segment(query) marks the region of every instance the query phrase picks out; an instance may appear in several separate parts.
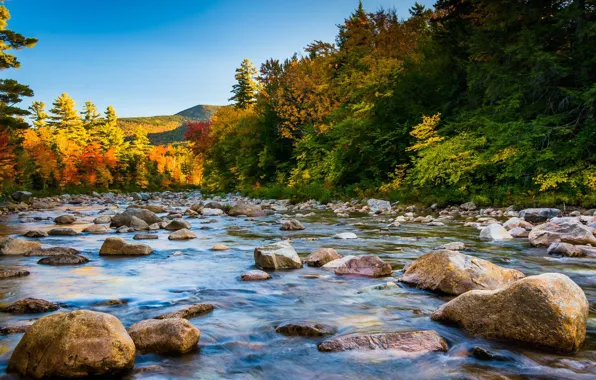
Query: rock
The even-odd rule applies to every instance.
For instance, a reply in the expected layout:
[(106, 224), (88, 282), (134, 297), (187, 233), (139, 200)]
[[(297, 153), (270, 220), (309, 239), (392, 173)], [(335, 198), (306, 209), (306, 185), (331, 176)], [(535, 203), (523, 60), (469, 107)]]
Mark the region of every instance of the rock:
[(36, 238), (47, 237), (48, 235), (48, 233), (44, 231), (38, 230), (31, 230), (22, 235), (30, 238)]
[(216, 244), (210, 249), (213, 251), (226, 251), (230, 249), (230, 248), (225, 245), (221, 244)]
[(107, 224), (111, 223), (112, 219), (112, 217), (108, 215), (103, 215), (105, 216), (100, 216), (94, 219), (94, 224)]
[(109, 233), (109, 231), (105, 226), (96, 224), (92, 224), (84, 229), (83, 232), (89, 233), (92, 234), (105, 234)]
[(460, 208), (466, 211), (472, 211), (477, 209), (477, 205), (473, 202), (467, 202), (460, 205)]
[(154, 213), (163, 213), (167, 212), (166, 208), (160, 205), (134, 205), (136, 206), (132, 206), (129, 208), (134, 208), (145, 209), (150, 211)]
[(18, 373), (25, 377), (36, 378), (75, 377), (98, 375), (107, 375), (111, 377), (131, 370), (134, 366), (135, 354), (135, 345), (118, 319), (108, 314), (83, 310), (78, 310), (68, 313), (59, 313), (44, 317), (35, 322), (27, 331), (15, 349), (8, 364), (8, 371)]
[(62, 215), (55, 218), (54, 221), (57, 224), (64, 225), (69, 224), (73, 224), (77, 219), (75, 216), (71, 215)]
[(456, 325), (463, 328), (473, 335), (510, 341), (547, 349), (558, 353), (567, 354), (575, 352), (582, 346), (585, 338), (588, 313), (588, 302), (582, 289), (566, 276), (561, 274), (548, 273), (540, 275), (527, 277), (498, 290), (475, 290), (465, 293), (443, 305), (430, 316), (432, 320)]
[(324, 269), (329, 270), (334, 270), (334, 272), (337, 268), (344, 267), (345, 267), (347, 262), (352, 259), (357, 257), (353, 255), (343, 256), (342, 258), (331, 261), (321, 267)]
[(509, 234), (514, 238), (527, 238), (529, 235), (529, 230), (528, 232), (525, 228), (517, 227), (510, 230), (509, 229)]
[(456, 251), (460, 251), (465, 249), (465, 244), (462, 242), (450, 242), (452, 243), (447, 243), (442, 245), (435, 248), (435, 250), (445, 250)]
[(137, 234), (133, 236), (133, 240), (155, 240), (159, 238), (157, 234)]
[(302, 268), (302, 263), (297, 253), (288, 241), (284, 241), (256, 248), (255, 247), (254, 254), (255, 265), (263, 269), (283, 269)]
[(340, 352), (350, 350), (393, 350), (401, 356), (409, 357), (413, 357), (432, 352), (447, 352), (448, 346), (444, 339), (434, 330), (427, 330), (425, 331), (399, 332), (379, 334), (347, 336), (333, 339), (322, 342), (317, 345), (319, 351), (326, 352)]
[(551, 208), (531, 208), (529, 209), (525, 209), (521, 211), (519, 217), (524, 218), (527, 222), (534, 223), (542, 223), (547, 221), (548, 219), (556, 217), (562, 213), (559, 209)]
[(275, 331), (283, 335), (288, 336), (316, 337), (319, 337), (333, 334), (333, 332), (318, 324), (287, 324), (278, 327)]
[(47, 257), (41, 259), (36, 263), (43, 265), (59, 266), (66, 265), (76, 265), (83, 264), (89, 262), (89, 260), (83, 256), (68, 254), (58, 255)]
[(215, 209), (223, 209), (223, 207), (220, 203), (212, 201), (205, 204), (204, 208)]
[(72, 248), (62, 247), (51, 247), (49, 248), (40, 248), (29, 252), (24, 255), (27, 256), (47, 256), (68, 255), (76, 255), (80, 253), (80, 251), (76, 249)]
[(43, 313), (58, 310), (59, 306), (54, 303), (40, 299), (30, 298), (26, 298), (18, 301), (9, 306), (0, 308), (0, 311), (8, 313), (17, 314), (30, 314)]
[(197, 346), (200, 336), (200, 331), (187, 320), (180, 318), (158, 320), (154, 319), (144, 320), (133, 325), (127, 330), (137, 349), (143, 353), (185, 353), (190, 351)]
[(131, 374), (133, 375), (137, 375), (142, 374), (149, 372), (156, 372), (163, 371), (164, 367), (157, 365), (149, 365), (149, 366), (137, 368), (134, 368)]
[(309, 266), (316, 267), (320, 267), (334, 260), (340, 259), (341, 255), (334, 249), (330, 248), (321, 248), (316, 250), (302, 261)]
[(159, 319), (180, 318), (189, 319), (199, 315), (207, 313), (213, 311), (214, 307), (212, 304), (196, 304), (175, 312), (162, 315), (155, 317), (155, 319)]
[(477, 346), (474, 346), (470, 351), (470, 355), (474, 357), (479, 360), (488, 361), (509, 361), (509, 358), (506, 357), (498, 354), (495, 354), (481, 347)]
[(19, 202), (29, 203), (30, 199), (31, 201), (32, 194), (31, 192), (23, 191), (18, 191), (11, 194), (11, 197), (14, 201)]
[(499, 224), (493, 223), (486, 227), (481, 230), (480, 235), (480, 239), (499, 240), (508, 240), (513, 238), (505, 228)]
[(266, 215), (260, 206), (256, 205), (251, 205), (247, 203), (243, 202), (239, 202), (229, 210), (228, 215), (233, 216), (239, 216), (244, 215), (250, 217), (261, 217)]
[(129, 304), (127, 300), (119, 299), (113, 299), (109, 300), (96, 303), (95, 306), (116, 306)]
[(584, 256), (596, 257), (596, 247), (580, 245), (579, 245), (575, 247), (578, 248), (581, 252), (583, 257)]
[(100, 256), (118, 255), (122, 255), (126, 256), (131, 255), (148, 255), (153, 252), (152, 248), (146, 245), (140, 244), (136, 244), (126, 243), (123, 239), (114, 237), (108, 237), (103, 243), (99, 253)]
[[(113, 216), (111, 222), (111, 226), (116, 228), (124, 226), (139, 228), (145, 228), (149, 225), (155, 223), (160, 223), (161, 219), (154, 213), (149, 210), (137, 208), (129, 208), (122, 213), (117, 215)], [(139, 223), (139, 219), (145, 223)]]
[(12, 278), (28, 276), (30, 273), (29, 271), (22, 269), (0, 269), (0, 278)]
[(572, 257), (584, 256), (582, 251), (574, 245), (567, 243), (552, 243), (547, 250), (548, 255), (559, 255), (563, 256)]
[(508, 285), (524, 277), (524, 274), (514, 269), (503, 268), (485, 260), (465, 255), (456, 251), (440, 250), (424, 254), (414, 262), (407, 266), (399, 281), (423, 289), (446, 294), (458, 295), (474, 289), (493, 290)]
[(358, 238), (357, 235), (351, 232), (346, 232), (342, 233), (339, 233), (333, 236), (334, 239), (356, 239)]
[(375, 213), (380, 212), (387, 211), (391, 211), (391, 205), (389, 201), (383, 200), (374, 199), (370, 199), (366, 202), (371, 211)]
[(75, 230), (71, 228), (55, 228), (50, 230), (48, 233), (51, 236), (76, 236), (80, 234), (80, 233)]
[(359, 256), (351, 259), (345, 263), (345, 266), (340, 267), (335, 270), (336, 275), (358, 275), (372, 277), (379, 277), (390, 276), (392, 273), (391, 265), (385, 262), (376, 256)]
[(596, 246), (596, 238), (588, 227), (584, 226), (577, 218), (553, 218), (550, 222), (539, 225), (530, 231), (528, 238), (530, 242), (533, 246), (543, 246), (547, 247), (554, 243), (561, 242), (576, 245), (591, 245)]
[(165, 228), (166, 230), (175, 231), (185, 229), (190, 229), (191, 227), (190, 223), (189, 223), (183, 219), (173, 219)]
[(204, 208), (201, 210), (201, 214), (204, 216), (220, 216), (225, 214), (225, 212), (224, 211), (220, 209)]
[(4, 335), (21, 334), (26, 332), (27, 330), (31, 325), (29, 324), (25, 324), (21, 325), (11, 326), (0, 327), (0, 335)]
[(41, 244), (39, 242), (20, 239), (9, 237), (5, 238), (0, 238), (0, 255), (23, 255), (33, 250), (41, 248)]
[(305, 229), (301, 222), (295, 219), (291, 219), (287, 221), (283, 223), (283, 224), (280, 228), (280, 230), (287, 231), (292, 231), (303, 230)]
[(187, 229), (184, 228), (174, 232), (169, 235), (168, 238), (170, 240), (185, 240), (196, 239), (197, 235)]
[(267, 280), (271, 279), (271, 276), (266, 272), (259, 270), (252, 270), (242, 274), (241, 279), (244, 281), (260, 281)]

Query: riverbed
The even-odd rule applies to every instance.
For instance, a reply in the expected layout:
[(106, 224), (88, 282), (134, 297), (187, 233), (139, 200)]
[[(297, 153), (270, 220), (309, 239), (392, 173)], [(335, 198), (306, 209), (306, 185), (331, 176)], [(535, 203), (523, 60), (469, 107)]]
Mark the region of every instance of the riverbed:
[[(429, 226), (418, 223), (402, 223), (398, 228), (387, 228), (395, 217), (352, 213), (348, 218), (338, 217), (331, 211), (314, 209), (312, 215), (298, 217), (306, 229), (302, 231), (279, 231), (282, 215), (293, 217), (295, 211), (283, 212), (259, 218), (229, 217), (185, 218), (199, 239), (184, 241), (168, 241), (169, 231), (157, 230), (159, 240), (140, 241), (155, 250), (151, 256), (110, 258), (97, 255), (106, 236), (117, 236), (132, 242), (133, 233), (101, 235), (83, 234), (71, 237), (51, 236), (40, 240), (44, 247), (59, 246), (76, 248), (91, 261), (85, 265), (56, 267), (36, 264), (40, 257), (0, 256), (1, 266), (26, 268), (31, 273), (28, 277), (0, 279), (0, 303), (9, 304), (26, 297), (38, 298), (58, 303), (63, 311), (85, 309), (114, 314), (127, 328), (136, 322), (198, 303), (212, 303), (215, 311), (189, 320), (201, 331), (199, 348), (182, 356), (137, 355), (135, 368), (157, 365), (162, 369), (131, 376), (140, 379), (190, 378), (205, 379), (322, 379), (365, 378), (418, 379), (465, 378), (546, 378), (593, 379), (596, 374), (596, 261), (592, 258), (549, 257), (544, 248), (532, 248), (526, 239), (497, 242), (480, 240), (478, 230), (456, 219), (443, 226)], [(528, 275), (554, 272), (566, 274), (583, 289), (591, 306), (585, 345), (575, 356), (561, 356), (530, 348), (470, 336), (460, 329), (431, 321), (429, 315), (452, 297), (442, 296), (402, 285), (384, 290), (366, 289), (397, 280), (403, 267), (439, 245), (455, 241), (464, 242), (467, 248), (466, 254), (485, 259), (504, 267), (517, 269)], [(342, 255), (374, 255), (391, 264), (394, 276), (378, 279), (353, 276), (337, 276), (331, 271), (305, 266), (301, 269), (269, 272), (273, 277), (270, 281), (240, 282), (240, 274), (254, 268), (253, 248), (288, 238), (301, 257), (321, 247), (335, 248)], [(436, 330), (449, 344), (448, 353), (431, 353), (415, 358), (405, 358), (383, 351), (326, 353), (317, 351), (317, 344), (326, 338), (286, 337), (274, 331), (279, 325), (292, 322), (310, 322), (322, 324), (339, 336), (350, 334), (421, 330)], [(46, 230), (56, 227), (52, 218), (67, 213), (81, 213), (73, 228), (82, 231), (103, 210), (123, 211), (130, 203), (122, 202), (115, 205), (63, 205), (50, 211), (34, 211), (0, 217), (0, 236), (19, 235), (34, 229)], [(22, 334), (0, 336), (0, 370), (5, 374), (8, 361)], [(506, 357), (507, 361), (483, 361), (470, 356), (468, 351), (477, 345)], [(0, 326), (14, 325), (40, 315), (15, 315), (0, 313)], [(340, 232), (354, 232), (358, 239), (340, 240), (331, 238)], [(96, 306), (102, 302), (115, 299), (126, 300), (126, 305)], [(219, 242), (231, 250), (214, 252), (210, 248)]]

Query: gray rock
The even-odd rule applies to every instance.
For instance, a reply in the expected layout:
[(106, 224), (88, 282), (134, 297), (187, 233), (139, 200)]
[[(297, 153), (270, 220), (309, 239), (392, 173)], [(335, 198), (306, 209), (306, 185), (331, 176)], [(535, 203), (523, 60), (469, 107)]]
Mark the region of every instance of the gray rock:
[(531, 223), (542, 223), (547, 221), (548, 219), (556, 217), (562, 213), (559, 209), (551, 208), (531, 208), (529, 209), (525, 209), (521, 211), (519, 217), (522, 218)]
[(241, 279), (244, 281), (260, 281), (267, 280), (271, 279), (271, 276), (266, 272), (259, 270), (252, 270), (242, 274)]
[(309, 266), (316, 267), (320, 267), (334, 260), (340, 259), (341, 255), (334, 249), (330, 248), (321, 248), (316, 250), (302, 261)]
[(389, 201), (376, 199), (370, 199), (366, 202), (371, 211), (376, 213), (377, 212), (391, 211), (391, 205)]
[(18, 191), (11, 194), (11, 197), (14, 201), (19, 202), (29, 203), (31, 199), (32, 195), (32, 193), (25, 191)]
[(550, 255), (558, 255), (570, 257), (575, 257), (584, 256), (584, 253), (580, 249), (573, 245), (568, 243), (563, 243), (559, 242), (557, 243), (553, 243), (548, 247), (547, 252)]
[(356, 239), (358, 238), (357, 235), (351, 232), (345, 232), (343, 233), (339, 233), (333, 236), (334, 239), (344, 239), (342, 240), (349, 239)]
[(429, 352), (447, 352), (448, 346), (444, 339), (435, 331), (431, 330), (426, 331), (399, 332), (379, 334), (347, 336), (328, 340), (318, 344), (319, 351), (326, 352), (339, 352), (351, 350), (386, 350), (390, 349), (399, 356), (406, 357), (413, 357), (425, 354)]
[(159, 238), (157, 234), (137, 234), (133, 236), (134, 241), (135, 240), (155, 240)]
[(482, 229), (480, 233), (480, 239), (497, 240), (509, 240), (513, 238), (510, 234), (504, 227), (499, 224), (493, 223)]
[(460, 208), (466, 211), (472, 211), (477, 209), (477, 205), (473, 202), (467, 202), (465, 203), (460, 205)]
[(339, 267), (334, 271), (338, 275), (357, 275), (371, 277), (381, 277), (390, 276), (392, 273), (391, 265), (385, 262), (376, 256), (357, 256), (347, 261), (344, 266)]
[(297, 253), (288, 241), (284, 241), (256, 248), (255, 247), (254, 254), (255, 265), (263, 269), (285, 269), (302, 268), (302, 263)]
[(560, 242), (569, 243), (575, 245), (591, 245), (596, 246), (596, 238), (590, 229), (582, 224), (577, 218), (553, 218), (550, 222), (537, 226), (530, 231), (528, 238), (531, 244), (535, 246), (543, 246), (548, 247), (553, 243)]
[(304, 230), (305, 228), (301, 223), (301, 222), (295, 219), (291, 219), (287, 221), (283, 223), (283, 224), (280, 228), (280, 230), (287, 231), (293, 231)]

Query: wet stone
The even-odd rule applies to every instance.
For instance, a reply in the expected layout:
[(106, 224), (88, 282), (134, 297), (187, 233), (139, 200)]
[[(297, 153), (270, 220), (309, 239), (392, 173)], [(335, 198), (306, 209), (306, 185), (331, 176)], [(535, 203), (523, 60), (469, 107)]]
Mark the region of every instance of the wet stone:
[(43, 265), (57, 266), (68, 265), (78, 265), (87, 263), (90, 261), (85, 257), (77, 255), (64, 254), (62, 255), (58, 255), (47, 257), (41, 259), (36, 263)]
[(276, 332), (286, 336), (318, 337), (324, 336), (333, 334), (333, 332), (321, 325), (317, 324), (286, 324), (275, 329)]
[(155, 317), (155, 319), (181, 318), (188, 319), (213, 311), (214, 307), (212, 304), (196, 304), (175, 312), (165, 314)]
[(270, 275), (266, 272), (259, 270), (253, 270), (243, 273), (241, 279), (244, 281), (260, 281), (267, 280), (271, 279), (271, 275)]
[(59, 306), (54, 303), (40, 299), (30, 298), (26, 298), (18, 301), (6, 307), (0, 308), (0, 311), (8, 313), (17, 314), (28, 314), (43, 313), (58, 310)]

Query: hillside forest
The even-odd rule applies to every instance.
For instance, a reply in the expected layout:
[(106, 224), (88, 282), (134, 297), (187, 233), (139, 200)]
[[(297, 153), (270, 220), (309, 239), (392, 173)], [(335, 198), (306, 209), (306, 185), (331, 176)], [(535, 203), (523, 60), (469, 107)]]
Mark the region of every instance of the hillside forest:
[[(0, 81), (0, 191), (6, 193), (18, 188), (48, 191), (159, 189), (197, 186), (209, 192), (240, 191), (248, 195), (271, 198), (320, 199), (379, 196), (394, 201), (448, 204), (471, 200), (482, 205), (596, 205), (596, 0), (521, 1), (517, 0), (438, 0), (432, 10), (415, 3), (406, 16), (389, 9), (367, 12), (361, 4), (338, 27), (336, 41), (315, 41), (291, 57), (271, 58), (257, 67), (246, 58), (237, 70), (230, 105), (214, 109), (210, 119), (184, 121), (184, 143), (154, 146), (148, 139), (147, 121), (133, 119), (122, 129), (111, 106), (102, 116), (89, 101), (78, 111), (69, 95), (60, 95), (47, 113), (42, 102), (34, 102), (30, 110), (18, 108), (19, 101), (34, 94), (29, 87), (11, 80)], [(33, 47), (36, 41), (7, 29), (8, 11), (3, 5), (0, 12), (0, 70), (20, 67), (11, 50)], [(182, 115), (164, 121), (162, 132), (178, 130)]]

